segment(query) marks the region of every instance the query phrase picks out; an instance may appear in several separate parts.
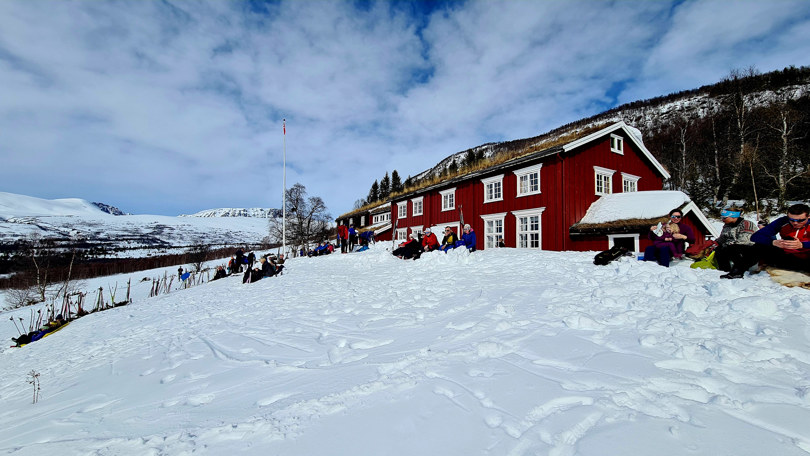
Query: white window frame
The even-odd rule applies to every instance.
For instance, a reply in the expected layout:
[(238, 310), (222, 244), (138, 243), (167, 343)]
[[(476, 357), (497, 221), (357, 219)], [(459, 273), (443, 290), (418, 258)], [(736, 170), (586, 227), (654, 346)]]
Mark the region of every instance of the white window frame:
[[(542, 164), (532, 166), (514, 171), (514, 173), (516, 176), (517, 186), (516, 197), (528, 196), (541, 193), (540, 171), (542, 167)], [(530, 175), (537, 173), (537, 190), (530, 190), (527, 192), (521, 192), (521, 179), (525, 177), (531, 180)]]
[(397, 229), (395, 234), (396, 236), (396, 240), (398, 241), (402, 241), (406, 240), (408, 236), (407, 233), (408, 228), (399, 228), (401, 229)]
[(407, 201), (402, 202), (398, 203), (397, 204), (398, 219), (405, 218), (407, 217)]
[(639, 253), (640, 251), (640, 246), (639, 242), (640, 236), (639, 234), (625, 233), (627, 234), (618, 234), (608, 235), (608, 248), (612, 248), (615, 244), (615, 238), (633, 238), (634, 242), (634, 252)]
[[(615, 170), (613, 170), (597, 166), (594, 166), (594, 174), (595, 178), (594, 182), (595, 186), (595, 195), (607, 195), (612, 193), (612, 177), (614, 173), (615, 175)], [(607, 191), (599, 191), (600, 183), (600, 177), (606, 178), (607, 186)]]
[[(480, 215), (484, 222), (483, 237), (484, 235), (484, 249), (493, 248), (498, 248), (498, 239), (503, 240), (505, 237), (505, 217), (507, 212), (492, 214)], [(500, 220), (500, 233), (490, 233), (488, 230), (488, 222), (496, 222)]]
[(364, 215), (360, 217), (360, 227), (366, 226), (365, 219), (365, 215)]
[(624, 137), (614, 134), (610, 134), (610, 147), (611, 151), (618, 154), (623, 155), (623, 143)]
[[(415, 216), (420, 216), (424, 214), (423, 199), (425, 197), (419, 197), (411, 200), (412, 206), (412, 215)], [(417, 208), (419, 209), (417, 213)]]
[[(441, 211), (443, 212), (453, 210), (455, 209), (455, 194), (456, 188), (453, 188), (438, 192), (441, 196), (442, 203), (442, 207)], [(448, 196), (452, 198), (452, 206), (447, 205)]]
[[(484, 194), (483, 201), (485, 203), (499, 201), (503, 201), (503, 174), (495, 176), (487, 178), (481, 179)], [(492, 195), (490, 195), (490, 187), (492, 190)], [(496, 189), (498, 194), (496, 197)]]
[(538, 246), (536, 249), (542, 250), (542, 214), (546, 208), (544, 207), (532, 209), (515, 211), (510, 212), (515, 216), (516, 229), (515, 248), (535, 249), (535, 247), (521, 247), (520, 242), (520, 238), (521, 234), (530, 234), (535, 232), (533, 230), (521, 231), (520, 217), (527, 217), (538, 216), (538, 230), (536, 231), (538, 235)]
[(414, 227), (410, 227), (411, 234), (415, 234), (422, 235), (424, 234), (423, 227), (424, 226), (412, 226)]
[[(634, 192), (638, 192), (638, 181), (640, 180), (640, 176), (633, 175), (622, 172), (622, 193)], [(629, 187), (632, 189), (628, 190), (628, 188)]]

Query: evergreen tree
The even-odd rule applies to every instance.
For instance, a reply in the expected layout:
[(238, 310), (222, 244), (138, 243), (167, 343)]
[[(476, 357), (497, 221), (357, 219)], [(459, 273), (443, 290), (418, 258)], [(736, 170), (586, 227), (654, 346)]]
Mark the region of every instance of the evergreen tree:
[(380, 200), (384, 200), (388, 198), (391, 192), (391, 179), (386, 171), (384, 178), (380, 181), (379, 190), (379, 194)]
[(391, 193), (401, 192), (403, 190), (403, 186), (401, 182), (401, 179), (397, 171), (398, 170), (393, 170), (392, 174), (391, 175)]
[(408, 176), (405, 181), (404, 184), (404, 188), (409, 188), (413, 186), (413, 178), (410, 176)]
[(375, 180), (371, 187), (371, 188), (368, 195), (366, 199), (367, 199), (368, 202), (374, 202), (379, 200), (380, 198), (380, 190), (379, 185), (377, 180)]
[(473, 166), (476, 160), (475, 152), (471, 149), (467, 151), (467, 152), (464, 159), (464, 164), (462, 164), (466, 167), (470, 167)]

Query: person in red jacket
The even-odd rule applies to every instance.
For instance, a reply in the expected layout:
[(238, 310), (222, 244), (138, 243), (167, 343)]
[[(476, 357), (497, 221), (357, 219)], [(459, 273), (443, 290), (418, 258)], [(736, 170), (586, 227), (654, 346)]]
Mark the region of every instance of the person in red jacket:
[(341, 253), (347, 253), (349, 235), (349, 231), (346, 225), (340, 224), (337, 229), (339, 241), (341, 249)]
[(428, 252), (439, 249), (439, 243), (436, 235), (432, 232), (430, 228), (426, 228), (422, 240), (422, 245), (425, 252)]

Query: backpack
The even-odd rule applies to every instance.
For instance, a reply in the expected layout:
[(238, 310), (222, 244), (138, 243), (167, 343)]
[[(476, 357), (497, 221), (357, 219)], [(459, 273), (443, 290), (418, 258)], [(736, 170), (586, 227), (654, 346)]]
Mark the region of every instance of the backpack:
[(626, 247), (620, 246), (615, 246), (610, 249), (603, 251), (599, 253), (595, 256), (593, 261), (595, 265), (606, 265), (620, 257), (626, 255), (629, 251)]
[(718, 245), (714, 240), (708, 240), (701, 242), (696, 242), (688, 247), (684, 252), (685, 256), (692, 259), (696, 261), (704, 259), (715, 250)]

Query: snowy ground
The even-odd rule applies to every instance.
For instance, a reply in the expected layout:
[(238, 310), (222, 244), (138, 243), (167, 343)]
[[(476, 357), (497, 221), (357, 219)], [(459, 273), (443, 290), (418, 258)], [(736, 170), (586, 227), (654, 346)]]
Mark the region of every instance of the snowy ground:
[[(601, 268), (592, 264), (592, 254), (503, 250), (426, 255), (416, 262), (393, 259), (380, 244), (368, 252), (289, 261), (286, 275), (244, 285), (237, 276), (153, 298), (135, 289), (134, 304), (83, 317), (50, 337), (22, 348), (4, 348), (0, 357), (0, 453), (20, 455), (63, 454), (128, 455), (132, 454), (379, 455), (805, 455), (810, 452), (810, 291), (780, 287), (763, 274), (735, 281), (719, 280), (720, 271), (691, 270), (686, 261), (668, 269), (628, 258)], [(41, 398), (35, 405), (26, 375), (33, 370), (41, 375)], [(7, 342), (14, 331), (9, 321), (0, 325), (0, 334)]]

